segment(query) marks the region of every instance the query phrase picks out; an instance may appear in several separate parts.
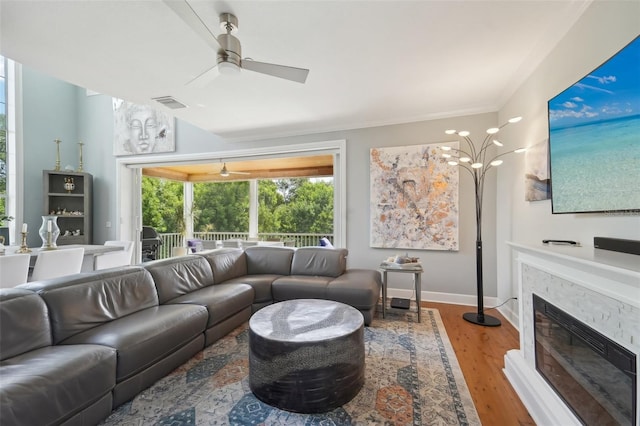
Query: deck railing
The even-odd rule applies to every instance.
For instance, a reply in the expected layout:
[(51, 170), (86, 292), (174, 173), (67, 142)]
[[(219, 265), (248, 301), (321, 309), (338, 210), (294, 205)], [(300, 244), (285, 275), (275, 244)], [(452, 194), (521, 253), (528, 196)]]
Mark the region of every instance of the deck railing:
[[(294, 247), (315, 246), (319, 246), (319, 240), (323, 237), (327, 237), (332, 244), (334, 240), (333, 235), (329, 234), (304, 233), (300, 234), (288, 233), (259, 233), (257, 237), (258, 241), (283, 241), (285, 245)], [(157, 259), (171, 258), (174, 247), (186, 247), (185, 237), (179, 233), (159, 233), (163, 245), (159, 246)], [(249, 232), (194, 232), (193, 238), (206, 242), (211, 242), (238, 239), (245, 240), (249, 239)], [(212, 248), (216, 245), (210, 243), (205, 245)]]

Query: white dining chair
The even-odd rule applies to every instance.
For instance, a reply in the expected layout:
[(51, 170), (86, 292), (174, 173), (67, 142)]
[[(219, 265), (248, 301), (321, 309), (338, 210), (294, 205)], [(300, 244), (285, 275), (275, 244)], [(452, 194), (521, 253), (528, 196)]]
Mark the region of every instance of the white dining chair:
[(14, 254), (12, 255), (6, 255), (0, 256), (0, 288), (9, 288), (21, 284), (26, 283), (27, 281), (30, 259), (32, 257), (28, 254)]
[(96, 256), (95, 259), (94, 269), (99, 270), (122, 266), (127, 266), (131, 264), (131, 262), (133, 251), (133, 241), (117, 241), (111, 240), (104, 243), (105, 246), (113, 246), (122, 247), (122, 250), (105, 253)]
[(49, 279), (79, 273), (81, 270), (84, 254), (84, 247), (77, 248), (59, 248), (55, 250), (39, 252), (36, 261), (30, 281), (35, 281)]

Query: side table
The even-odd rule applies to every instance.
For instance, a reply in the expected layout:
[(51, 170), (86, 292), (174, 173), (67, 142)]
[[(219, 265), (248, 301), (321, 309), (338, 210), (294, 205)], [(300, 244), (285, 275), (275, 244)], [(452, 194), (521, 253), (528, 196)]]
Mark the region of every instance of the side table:
[(388, 264), (382, 263), (379, 268), (382, 272), (383, 307), (382, 311), (384, 319), (386, 315), (387, 304), (388, 272), (399, 273), (408, 273), (413, 274), (414, 290), (415, 288), (418, 322), (421, 322), (421, 311), (420, 307), (421, 301), (421, 275), (423, 271), (422, 266), (419, 265), (410, 267), (398, 267), (388, 266)]

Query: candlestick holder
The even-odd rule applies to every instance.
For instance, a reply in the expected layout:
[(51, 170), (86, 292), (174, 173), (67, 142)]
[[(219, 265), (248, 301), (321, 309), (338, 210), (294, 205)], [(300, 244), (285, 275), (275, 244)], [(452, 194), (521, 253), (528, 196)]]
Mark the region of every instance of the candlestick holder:
[(79, 146), (79, 165), (77, 170), (75, 171), (79, 172), (83, 172), (83, 148), (82, 148), (84, 144), (81, 140), (78, 144)]
[(46, 251), (52, 250), (56, 250), (57, 248), (53, 241), (53, 234), (51, 231), (47, 231), (46, 234), (46, 238), (43, 245), (42, 244), (41, 250)]
[(32, 251), (27, 247), (27, 243), (26, 241), (28, 232), (21, 232), (22, 237), (21, 241), (21, 245), (19, 249), (15, 252), (18, 253), (29, 253)]
[(61, 140), (55, 138), (54, 143), (56, 143), (56, 159), (54, 171), (59, 171), (61, 170), (61, 166), (60, 155), (59, 145), (61, 142)]

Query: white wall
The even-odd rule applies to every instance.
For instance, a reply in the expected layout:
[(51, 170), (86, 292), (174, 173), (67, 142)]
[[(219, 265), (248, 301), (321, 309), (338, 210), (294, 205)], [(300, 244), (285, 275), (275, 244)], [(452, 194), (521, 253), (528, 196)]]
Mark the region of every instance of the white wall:
[(43, 170), (54, 170), (56, 162), (56, 146), (53, 139), (60, 139), (60, 160), (62, 169), (69, 165), (75, 169), (78, 164), (78, 152), (76, 88), (64, 82), (38, 73), (26, 67), (22, 67), (22, 89), (23, 119), (24, 127), (22, 131), (24, 166), (23, 180), (24, 184), (24, 222), (29, 225), (28, 246), (37, 247), (43, 244), (37, 232), (42, 223), (43, 207)]
[[(405, 124), (275, 139), (234, 144), (237, 149), (253, 146), (314, 142), (341, 139), (347, 140), (347, 168), (346, 172), (347, 186), (347, 247), (349, 251), (349, 268), (377, 268), (382, 260), (394, 254), (409, 252), (413, 256), (419, 257), (425, 269), (422, 280), (422, 291), (439, 293), (429, 297), (444, 301), (474, 304), (476, 299), (474, 186), (470, 177), (467, 173), (460, 173), (460, 250), (456, 252), (369, 248), (369, 157), (371, 148), (426, 144), (457, 140), (443, 133), (450, 128), (465, 129), (483, 137), (487, 128), (497, 125), (496, 113), (490, 113), (470, 116)], [(495, 241), (495, 194), (493, 190), (496, 175), (490, 172), (485, 195), (485, 219), (483, 225), (483, 238), (486, 254), (484, 275), (485, 279), (485, 296), (496, 296)], [(391, 274), (390, 287), (407, 290), (411, 288), (410, 274)]]
[[(597, 67), (636, 37), (640, 30), (640, 1), (597, 1), (592, 3), (575, 25), (538, 68), (499, 112), (500, 119), (505, 119), (514, 115), (522, 115), (526, 118), (516, 126), (506, 128), (505, 133), (511, 139), (517, 139), (526, 147), (546, 140), (548, 135), (547, 112), (547, 101)], [(593, 246), (593, 236), (600, 236), (640, 240), (640, 215), (572, 214), (552, 215), (550, 201), (524, 202), (524, 156), (514, 161), (505, 162), (499, 169), (497, 193), (497, 240), (498, 298), (502, 300), (517, 295), (515, 269), (510, 250), (504, 241), (514, 241), (520, 243), (541, 244), (542, 239), (569, 239), (578, 241), (584, 246)], [(505, 311), (517, 323), (516, 303), (511, 303)]]

